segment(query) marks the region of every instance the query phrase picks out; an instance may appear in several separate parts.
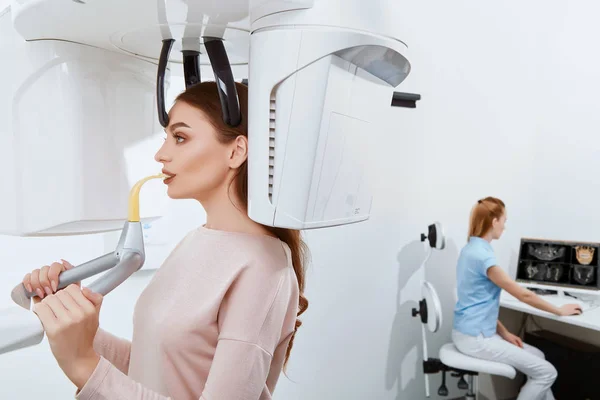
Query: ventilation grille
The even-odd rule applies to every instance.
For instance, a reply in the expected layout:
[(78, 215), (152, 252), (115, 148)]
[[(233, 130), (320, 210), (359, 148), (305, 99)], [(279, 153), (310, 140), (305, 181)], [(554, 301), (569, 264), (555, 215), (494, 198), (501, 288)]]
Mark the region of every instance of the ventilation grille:
[(275, 154), (275, 126), (276, 110), (275, 93), (271, 93), (270, 108), (269, 131), (269, 199), (272, 203), (273, 186), (274, 178)]

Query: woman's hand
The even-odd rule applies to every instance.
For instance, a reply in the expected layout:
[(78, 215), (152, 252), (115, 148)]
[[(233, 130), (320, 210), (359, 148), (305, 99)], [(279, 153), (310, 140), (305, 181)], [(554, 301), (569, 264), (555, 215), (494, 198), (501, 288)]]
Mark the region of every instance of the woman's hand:
[(514, 345), (518, 347), (523, 348), (523, 343), (520, 337), (513, 334), (507, 331), (501, 335), (503, 339)]
[(48, 295), (40, 302), (34, 305), (33, 310), (39, 317), (46, 333), (53, 354), (61, 368), (67, 376), (79, 389), (83, 387), (95, 369), (100, 359), (93, 348), (93, 341), (99, 327), (99, 312), (101, 307), (103, 296), (93, 292), (85, 287), (82, 291), (78, 285), (73, 284), (55, 294)]
[(74, 267), (69, 262), (61, 259), (62, 263), (55, 262), (50, 265), (43, 266), (41, 269), (36, 269), (26, 275), (23, 279), (23, 284), (29, 292), (35, 292), (38, 296), (33, 298), (35, 304), (45, 297), (54, 293), (57, 292), (59, 274)]
[(558, 316), (562, 316), (577, 315), (581, 314), (582, 312), (581, 306), (578, 304), (566, 304), (558, 308), (559, 312)]

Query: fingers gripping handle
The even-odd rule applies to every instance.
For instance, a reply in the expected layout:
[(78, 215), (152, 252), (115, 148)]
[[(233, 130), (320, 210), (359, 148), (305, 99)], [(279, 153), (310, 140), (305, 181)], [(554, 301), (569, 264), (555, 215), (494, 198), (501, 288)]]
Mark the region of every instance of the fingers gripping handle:
[[(112, 268), (118, 264), (119, 260), (118, 256), (113, 252), (111, 252), (82, 264), (59, 274), (57, 289), (63, 289), (71, 284), (79, 282), (92, 276)], [(23, 296), (29, 299), (37, 295), (35, 292), (29, 292), (21, 283), (20, 286), (14, 289), (22, 289)]]
[[(58, 289), (64, 288), (70, 285), (81, 281), (92, 276), (110, 269), (113, 269), (88, 286), (93, 291), (105, 295), (122, 283), (142, 266), (144, 261), (144, 256), (136, 252), (128, 252), (122, 255), (121, 262), (114, 253), (110, 253), (71, 269), (63, 272), (59, 275)], [(28, 298), (36, 296), (36, 292), (30, 292), (23, 288), (24, 296)]]
[[(32, 297), (37, 295), (26, 290), (22, 283), (11, 292), (12, 299), (23, 308), (17, 307), (0, 312), (0, 354), (35, 345), (41, 342), (44, 336), (44, 329), (38, 316), (30, 310)], [(58, 288), (60, 289), (111, 268), (124, 262), (131, 257), (126, 258), (120, 263), (115, 253), (109, 253), (68, 270), (64, 271), (59, 275)], [(115, 279), (103, 279), (111, 283)], [(109, 286), (105, 283), (101, 288)]]
[[(44, 328), (38, 316), (29, 309), (31, 296), (21, 284), (12, 291), (13, 299), (24, 308), (17, 307), (0, 312), (0, 354), (35, 345), (41, 342), (44, 336)], [(140, 253), (126, 250), (115, 267), (90, 285), (92, 291), (105, 295), (118, 286), (142, 266), (144, 261), (144, 256)], [(109, 262), (114, 255), (109, 254), (75, 268), (63, 272), (59, 277), (62, 286), (66, 286), (110, 267)]]
[[(13, 290), (13, 297), (23, 308), (17, 307), (0, 312), (0, 354), (39, 344), (44, 339), (44, 328), (38, 316), (25, 307), (29, 301), (25, 295), (26, 290), (21, 286), (14, 289), (20, 289), (17, 294)], [(144, 257), (139, 253), (126, 251), (123, 255), (120, 262), (111, 270), (95, 281), (90, 286), (91, 290), (104, 295), (108, 293), (123, 282), (132, 274), (140, 268), (143, 263)], [(112, 266), (114, 255), (111, 253), (72, 269), (63, 272), (58, 278), (62, 288)]]

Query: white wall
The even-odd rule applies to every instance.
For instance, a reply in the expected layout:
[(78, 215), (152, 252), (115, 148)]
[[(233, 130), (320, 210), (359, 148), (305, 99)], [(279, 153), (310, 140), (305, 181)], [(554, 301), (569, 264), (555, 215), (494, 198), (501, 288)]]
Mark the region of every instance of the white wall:
[[(597, 3), (586, 2), (570, 2), (566, 7), (560, 7), (560, 18), (554, 18), (546, 23), (554, 25), (554, 30), (544, 41), (547, 50), (545, 63), (547, 67), (539, 71), (541, 80), (546, 83), (538, 97), (543, 111), (543, 118), (539, 118), (533, 153), (534, 164), (532, 182), (532, 224), (529, 234), (533, 237), (563, 240), (600, 241), (600, 214), (598, 210), (600, 158), (600, 140), (598, 133), (600, 118), (598, 111), (600, 83), (596, 67), (600, 57), (592, 48), (594, 37), (598, 37), (600, 29), (593, 19), (600, 9)], [(595, 331), (541, 318), (534, 319), (542, 328), (600, 346), (600, 334)], [(520, 313), (505, 311), (505, 317), (508, 321), (521, 319)]]
[(534, 224), (531, 234), (551, 238), (567, 238), (575, 240), (600, 240), (600, 215), (597, 211), (599, 186), (598, 174), (600, 170), (600, 140), (597, 135), (600, 124), (599, 102), (600, 84), (597, 67), (600, 57), (591, 47), (600, 30), (593, 17), (600, 10), (596, 2), (574, 2), (561, 10), (561, 18), (556, 20), (555, 32), (547, 39), (546, 68), (539, 71), (540, 77), (546, 84), (539, 96), (540, 104), (543, 108), (543, 118), (539, 118), (537, 133), (535, 139), (533, 188)]
[[(592, 199), (600, 193), (593, 174), (598, 170), (597, 91), (600, 81), (595, 70), (600, 57), (594, 50), (600, 28), (592, 19), (600, 7), (591, 1), (575, 4), (553, 1), (485, 3), (464, 1), (403, 3), (405, 40), (409, 44), (413, 72), (399, 90), (422, 94), (416, 110), (391, 109), (378, 128), (369, 133), (378, 144), (373, 173), (377, 177), (372, 219), (366, 223), (306, 233), (314, 261), (308, 271), (307, 294), (310, 304), (297, 337), (288, 372), (289, 379), (282, 375), (275, 397), (279, 399), (424, 399), (419, 322), (409, 315), (420, 296), (420, 280), (424, 278), (435, 284), (444, 305), (444, 325), (440, 333), (427, 336), (431, 356), (450, 338), (456, 258), (465, 240), (469, 209), (476, 199), (492, 194), (507, 202), (509, 216), (508, 229), (502, 240), (494, 244), (500, 264), (514, 273), (520, 237), (531, 236), (565, 239), (598, 240), (598, 220)], [(5, 261), (0, 288), (3, 298), (28, 269), (61, 257), (84, 261), (111, 247), (111, 238), (99, 237), (37, 240), (0, 238), (0, 251)], [(59, 372), (45, 344), (0, 357), (0, 370), (5, 371), (0, 398), (40, 397), (51, 391), (56, 398), (72, 395), (73, 388)], [(128, 338), (131, 333), (131, 312), (137, 296), (153, 272), (144, 270), (106, 298), (100, 321), (105, 328)], [(425, 270), (418, 268), (426, 255), (418, 236), (436, 219), (445, 225), (449, 247), (432, 255)], [(481, 378), (485, 397), (502, 399), (514, 394), (514, 388), (506, 382)], [(171, 220), (175, 225), (177, 216), (191, 211), (201, 224), (202, 212), (190, 205), (178, 210)], [(451, 397), (458, 394), (455, 377), (447, 379)], [(432, 377), (432, 398), (436, 398), (440, 375)], [(188, 226), (172, 226), (175, 238)]]
[[(432, 354), (449, 338), (455, 260), (466, 236), (469, 208), (480, 197), (491, 195), (500, 197), (507, 203), (509, 219), (505, 236), (494, 245), (500, 264), (514, 275), (521, 236), (598, 240), (598, 225), (592, 199), (600, 194), (594, 176), (600, 140), (594, 136), (598, 126), (596, 89), (600, 80), (594, 70), (600, 58), (592, 49), (600, 28), (588, 21), (599, 11), (595, 2), (577, 6), (561, 2), (403, 2), (406, 19), (398, 22), (405, 25), (414, 70), (399, 90), (423, 94), (416, 110), (393, 110), (375, 134), (380, 146), (377, 167), (380, 177), (371, 220), (363, 225), (310, 233), (315, 262), (308, 285), (310, 306), (292, 358), (290, 376), (296, 383), (283, 379), (278, 389), (282, 399), (374, 398), (381, 399), (423, 399), (419, 332), (405, 299), (418, 299), (418, 280), (423, 274), (437, 287), (444, 305), (445, 327), (428, 343)], [(451, 245), (431, 258), (425, 271), (415, 271), (415, 266), (422, 258), (415, 240), (434, 219), (444, 222)], [(483, 394), (489, 399), (515, 397), (515, 382), (480, 377)], [(558, 191), (547, 186), (556, 179), (564, 183)]]

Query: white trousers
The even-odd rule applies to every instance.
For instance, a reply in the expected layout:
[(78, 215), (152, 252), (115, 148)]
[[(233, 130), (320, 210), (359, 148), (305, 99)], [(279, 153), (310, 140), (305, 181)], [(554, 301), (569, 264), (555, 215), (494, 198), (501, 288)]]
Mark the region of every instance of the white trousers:
[(453, 343), (459, 351), (469, 356), (486, 360), (508, 364), (528, 376), (527, 382), (522, 388), (516, 400), (555, 400), (550, 388), (556, 379), (557, 372), (554, 366), (546, 360), (543, 352), (536, 348), (524, 343), (522, 348), (512, 344), (503, 339), (497, 334), (488, 338), (481, 335), (476, 337), (463, 334), (453, 329), (452, 334)]

